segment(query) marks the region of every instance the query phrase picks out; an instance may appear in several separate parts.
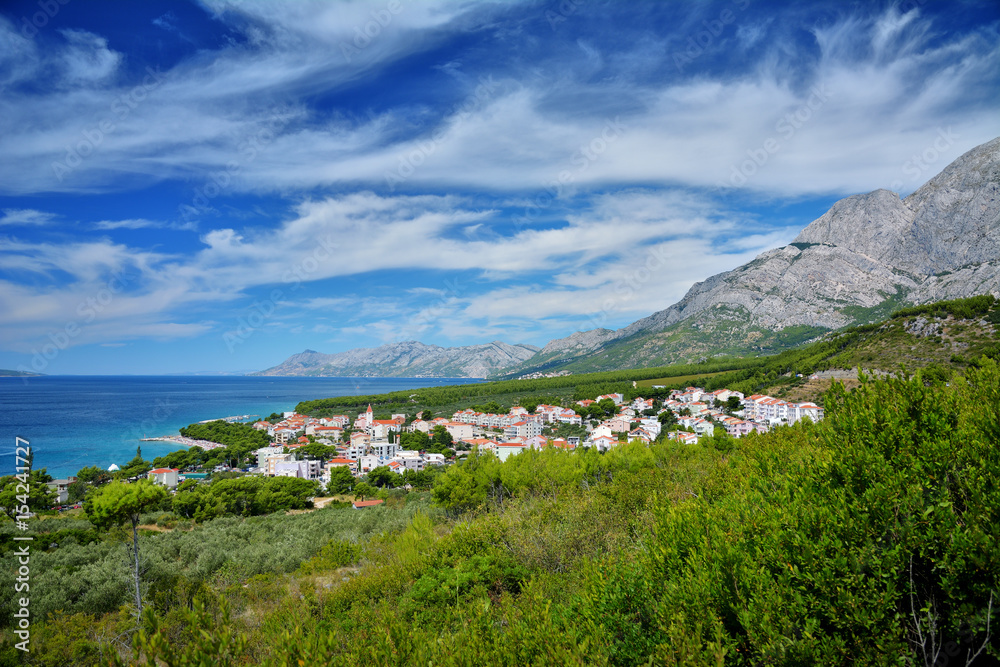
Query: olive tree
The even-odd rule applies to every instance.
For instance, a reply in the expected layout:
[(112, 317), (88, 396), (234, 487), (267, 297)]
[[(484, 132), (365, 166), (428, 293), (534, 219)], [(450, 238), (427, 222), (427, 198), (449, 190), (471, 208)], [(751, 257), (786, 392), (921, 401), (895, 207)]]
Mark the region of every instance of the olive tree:
[(105, 529), (115, 526), (122, 526), (127, 523), (131, 526), (131, 540), (126, 542), (134, 584), (134, 593), (137, 613), (140, 617), (143, 609), (142, 602), (141, 567), (138, 528), (141, 514), (160, 505), (167, 495), (164, 487), (156, 485), (150, 480), (142, 480), (132, 483), (126, 483), (117, 480), (95, 491), (85, 503), (85, 510), (91, 522), (100, 529)]

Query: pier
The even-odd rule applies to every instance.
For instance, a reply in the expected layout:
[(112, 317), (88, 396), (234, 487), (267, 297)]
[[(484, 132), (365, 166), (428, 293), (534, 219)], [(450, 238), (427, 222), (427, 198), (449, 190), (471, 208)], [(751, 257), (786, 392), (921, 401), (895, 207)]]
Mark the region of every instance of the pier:
[(241, 422), (259, 417), (261, 415), (235, 415), (237, 416), (232, 416), (221, 418), (210, 419), (196, 422), (200, 424), (206, 424), (215, 421), (224, 421), (228, 423), (232, 423)]

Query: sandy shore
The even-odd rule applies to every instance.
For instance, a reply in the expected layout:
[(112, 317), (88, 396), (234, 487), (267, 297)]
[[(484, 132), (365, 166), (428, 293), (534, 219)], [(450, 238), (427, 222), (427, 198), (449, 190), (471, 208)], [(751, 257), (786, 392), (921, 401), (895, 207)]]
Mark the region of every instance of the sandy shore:
[(196, 446), (206, 450), (225, 447), (224, 445), (210, 441), (194, 439), (178, 435), (171, 435), (167, 436), (144, 438), (140, 440), (147, 442), (154, 441), (171, 442), (190, 447)]

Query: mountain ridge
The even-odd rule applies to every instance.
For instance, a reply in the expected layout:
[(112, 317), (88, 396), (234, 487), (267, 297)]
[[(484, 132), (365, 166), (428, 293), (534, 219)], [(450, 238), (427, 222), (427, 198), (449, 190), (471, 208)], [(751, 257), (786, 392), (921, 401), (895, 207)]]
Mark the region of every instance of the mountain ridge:
[[(721, 354), (756, 354), (777, 351), (813, 332), (816, 336), (848, 326), (873, 321), (899, 307), (986, 293), (1000, 295), (1000, 142), (1000, 137), (967, 151), (905, 199), (886, 189), (844, 197), (803, 229), (789, 245), (763, 252), (746, 264), (694, 284), (679, 302), (613, 332), (589, 350), (576, 347), (562, 365), (552, 356), (544, 360), (547, 369), (596, 370), (689, 361), (712, 354), (712, 347), (698, 339), (722, 337)], [(511, 373), (533, 371), (531, 359)], [(607, 363), (594, 362), (595, 354), (610, 359)], [(561, 346), (555, 340), (542, 349)]]
[(486, 377), (499, 370), (527, 360), (540, 350), (537, 346), (522, 344), (511, 345), (498, 340), (487, 344), (446, 348), (414, 341), (404, 341), (371, 348), (358, 348), (335, 354), (326, 354), (307, 349), (286, 359), (283, 363), (252, 375), (299, 375), (417, 377), (423, 376), (444, 377)]
[[(540, 371), (567, 370), (579, 372), (664, 365), (723, 355), (754, 355), (780, 351), (845, 327), (875, 321), (901, 307), (988, 293), (1000, 297), (1000, 136), (964, 153), (906, 198), (886, 189), (851, 195), (835, 202), (828, 211), (805, 227), (789, 245), (765, 251), (747, 263), (695, 283), (680, 301), (617, 330), (593, 329), (550, 341), (542, 348), (496, 342), (485, 345), (443, 348), (410, 341), (393, 345), (411, 347), (389, 351), (386, 346), (326, 355), (308, 350), (261, 374), (282, 374), (275, 371), (301, 364), (300, 373), (318, 374), (316, 364), (338, 370), (338, 374), (382, 374), (386, 375), (464, 373), (453, 377), (513, 376)], [(481, 364), (468, 355), (485, 354)], [(309, 371), (305, 361), (315, 362)]]

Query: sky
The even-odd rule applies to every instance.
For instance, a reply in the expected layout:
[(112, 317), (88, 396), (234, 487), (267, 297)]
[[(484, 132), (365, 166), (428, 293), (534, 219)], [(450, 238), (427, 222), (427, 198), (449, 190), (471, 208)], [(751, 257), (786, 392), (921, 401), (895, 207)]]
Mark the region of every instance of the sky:
[(144, 1), (33, 0), (0, 4), (0, 367), (54, 374), (150, 374), (253, 371), (269, 367), (306, 348), (328, 353), (409, 340), (448, 347), (497, 341), (539, 345), (581, 330), (621, 327), (677, 302), (693, 284), (788, 242), (841, 197), (885, 187), (906, 196), (967, 150), (1000, 135), (1000, 5), (993, 0), (874, 2), (665, 2), (393, 0), (327, 2), (254, 0)]

